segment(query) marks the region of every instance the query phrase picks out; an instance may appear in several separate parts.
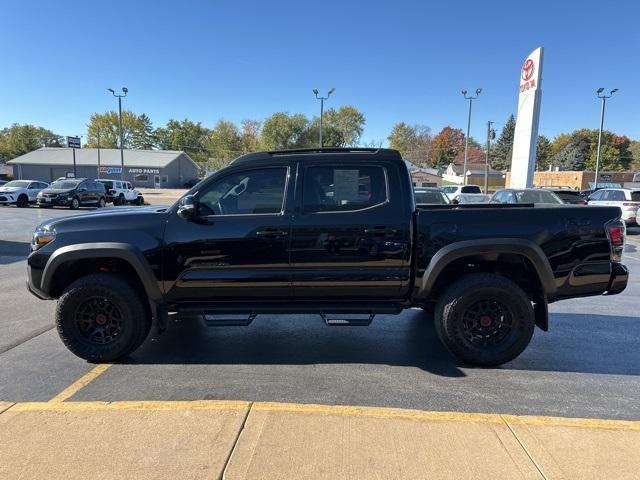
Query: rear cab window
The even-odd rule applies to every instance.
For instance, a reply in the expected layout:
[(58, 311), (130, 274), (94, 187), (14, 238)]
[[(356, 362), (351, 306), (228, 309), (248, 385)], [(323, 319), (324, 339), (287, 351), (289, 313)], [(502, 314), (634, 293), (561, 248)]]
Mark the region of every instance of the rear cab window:
[(474, 185), (467, 185), (461, 187), (461, 193), (481, 193), (481, 191), (479, 187)]
[(372, 165), (346, 164), (344, 165), (326, 165), (310, 166), (305, 169), (303, 188), (303, 211), (307, 213), (356, 211), (375, 207), (387, 203), (389, 199), (388, 183), (386, 171), (383, 166)]
[(636, 202), (640, 202), (640, 190), (636, 191), (634, 191), (630, 192), (631, 200), (632, 201)]

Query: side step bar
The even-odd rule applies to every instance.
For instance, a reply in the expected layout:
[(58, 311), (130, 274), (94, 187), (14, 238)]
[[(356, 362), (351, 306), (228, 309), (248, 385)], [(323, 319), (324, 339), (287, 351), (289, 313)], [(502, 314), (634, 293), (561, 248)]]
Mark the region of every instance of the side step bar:
[(206, 326), (210, 327), (225, 326), (246, 326), (250, 325), (257, 315), (254, 313), (252, 313), (247, 316), (241, 315), (233, 316), (229, 315), (209, 314), (201, 315), (202, 319)]
[(319, 314), (322, 319), (327, 326), (369, 326), (374, 318), (376, 314), (369, 314), (368, 318), (329, 318), (324, 312)]

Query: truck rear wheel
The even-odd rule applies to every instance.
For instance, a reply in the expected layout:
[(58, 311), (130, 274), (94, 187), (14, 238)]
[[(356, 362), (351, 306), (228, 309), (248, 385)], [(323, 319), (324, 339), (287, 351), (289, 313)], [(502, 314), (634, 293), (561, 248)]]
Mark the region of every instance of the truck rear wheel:
[(149, 309), (143, 296), (136, 287), (117, 274), (109, 273), (99, 273), (82, 277), (71, 284), (60, 297), (56, 310), (56, 324), (58, 332), (63, 342), (71, 352), (81, 358), (96, 363), (113, 361), (124, 357), (131, 353), (143, 343), (149, 333), (151, 322)]
[(479, 366), (494, 366), (503, 364), (516, 358), (528, 345), (532, 337), (535, 324), (534, 313), (531, 302), (523, 290), (510, 280), (495, 274), (472, 274), (463, 277), (448, 288), (437, 303), (435, 313), (435, 329), (440, 339), (447, 349), (462, 361)]

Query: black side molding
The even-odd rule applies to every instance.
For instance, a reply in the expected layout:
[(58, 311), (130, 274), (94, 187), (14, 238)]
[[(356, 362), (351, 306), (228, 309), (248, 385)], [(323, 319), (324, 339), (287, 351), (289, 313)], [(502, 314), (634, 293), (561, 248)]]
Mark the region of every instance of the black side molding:
[(96, 242), (70, 245), (56, 250), (49, 258), (43, 272), (39, 290), (48, 295), (51, 291), (52, 283), (56, 270), (67, 261), (109, 257), (122, 259), (131, 265), (136, 272), (143, 286), (150, 301), (157, 303), (162, 303), (162, 295), (154, 273), (142, 253), (130, 244), (118, 242)]
[(523, 256), (531, 262), (541, 283), (546, 298), (551, 301), (554, 299), (557, 290), (553, 273), (547, 257), (538, 245), (527, 239), (515, 238), (488, 238), (463, 241), (452, 243), (439, 250), (432, 258), (422, 278), (422, 283), (418, 295), (422, 299), (429, 294), (441, 272), (452, 262), (458, 259), (469, 256), (486, 256), (490, 257), (497, 254), (514, 254)]

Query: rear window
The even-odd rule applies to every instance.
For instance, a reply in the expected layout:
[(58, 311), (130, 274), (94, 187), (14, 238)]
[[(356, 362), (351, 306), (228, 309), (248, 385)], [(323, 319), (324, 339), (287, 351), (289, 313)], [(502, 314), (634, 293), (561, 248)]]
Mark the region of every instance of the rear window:
[(468, 186), (463, 186), (461, 189), (461, 193), (481, 193), (479, 186), (471, 185), (466, 185)]
[(631, 200), (636, 202), (640, 202), (640, 191), (635, 191), (631, 192)]
[(421, 192), (415, 192), (415, 197), (416, 203), (421, 204), (448, 204), (449, 202), (443, 194), (437, 191), (423, 191)]
[(442, 189), (444, 193), (452, 193), (456, 192), (458, 187), (454, 186), (446, 186), (442, 188)]
[(52, 184), (51, 184), (50, 188), (57, 189), (74, 189), (80, 182), (78, 181), (68, 180), (65, 180), (61, 181), (57, 181)]
[(535, 204), (539, 203), (554, 204), (561, 204), (563, 203), (556, 195), (551, 192), (539, 190), (541, 191), (524, 190), (526, 191), (515, 192), (516, 197), (518, 203), (531, 203)]

